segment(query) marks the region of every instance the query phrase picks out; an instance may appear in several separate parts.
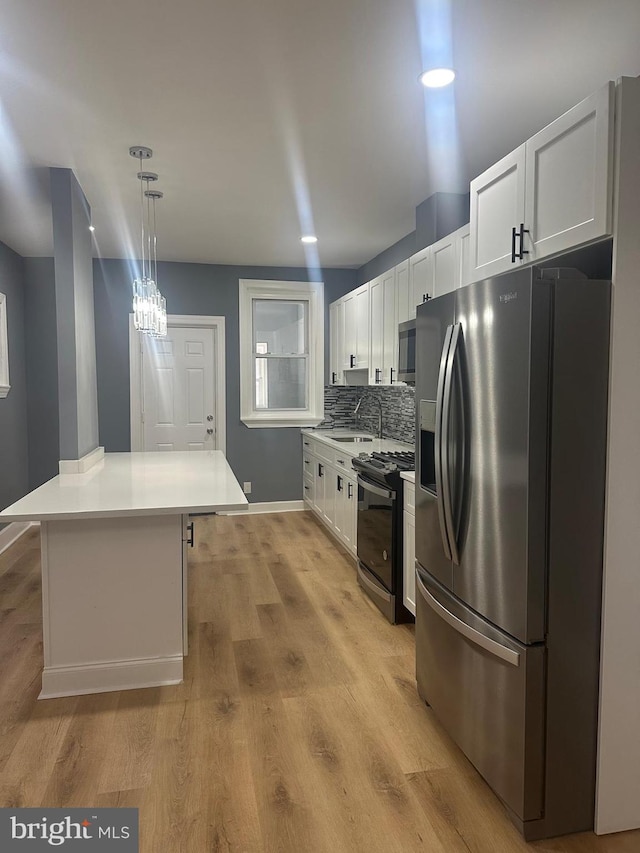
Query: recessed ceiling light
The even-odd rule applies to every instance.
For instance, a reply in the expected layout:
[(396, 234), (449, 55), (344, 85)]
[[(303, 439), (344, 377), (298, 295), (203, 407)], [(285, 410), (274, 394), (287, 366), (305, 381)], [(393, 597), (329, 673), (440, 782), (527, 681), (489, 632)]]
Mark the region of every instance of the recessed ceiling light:
[(440, 88), (449, 85), (455, 78), (455, 73), (452, 69), (444, 68), (435, 68), (433, 69), (425, 70), (419, 77), (420, 82), (427, 88)]
[(91, 232), (95, 232), (95, 226), (91, 225), (90, 224), (89, 229)]
[(309, 244), (314, 244), (318, 242), (318, 238), (314, 235), (305, 235), (300, 238), (300, 239), (302, 243)]

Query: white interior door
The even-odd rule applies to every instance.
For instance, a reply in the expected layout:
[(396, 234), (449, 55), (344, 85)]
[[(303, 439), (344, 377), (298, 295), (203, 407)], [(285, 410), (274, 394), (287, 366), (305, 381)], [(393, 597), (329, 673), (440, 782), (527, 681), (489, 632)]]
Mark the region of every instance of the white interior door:
[(217, 448), (217, 416), (215, 405), (214, 332), (213, 328), (169, 327), (166, 338), (156, 339), (142, 334), (143, 424), (143, 447), (144, 451), (209, 450)]

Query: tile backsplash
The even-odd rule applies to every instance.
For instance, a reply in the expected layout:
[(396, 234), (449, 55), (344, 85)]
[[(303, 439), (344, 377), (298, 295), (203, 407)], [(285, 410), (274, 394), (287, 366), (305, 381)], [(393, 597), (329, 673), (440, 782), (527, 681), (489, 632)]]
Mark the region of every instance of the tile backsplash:
[(410, 386), (325, 386), (324, 393), (325, 420), (317, 428), (354, 428), (356, 424), (354, 410), (359, 399), (364, 396), (374, 399), (364, 400), (358, 415), (358, 428), (376, 434), (378, 427), (378, 406), (376, 401), (379, 399), (382, 405), (382, 425), (384, 438), (390, 438), (414, 444), (415, 440), (415, 395), (414, 388)]

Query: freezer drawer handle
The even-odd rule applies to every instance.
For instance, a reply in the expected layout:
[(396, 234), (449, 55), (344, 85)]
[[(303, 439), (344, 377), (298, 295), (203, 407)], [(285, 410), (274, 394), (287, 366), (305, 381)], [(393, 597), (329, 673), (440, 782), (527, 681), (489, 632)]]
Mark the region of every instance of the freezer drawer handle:
[(504, 661), (517, 667), (520, 665), (520, 654), (505, 646), (487, 637), (452, 614), (443, 606), (435, 598), (427, 589), (422, 581), (418, 572), (416, 570), (416, 581), (425, 601), (434, 611), (441, 618), (455, 630), (477, 645)]

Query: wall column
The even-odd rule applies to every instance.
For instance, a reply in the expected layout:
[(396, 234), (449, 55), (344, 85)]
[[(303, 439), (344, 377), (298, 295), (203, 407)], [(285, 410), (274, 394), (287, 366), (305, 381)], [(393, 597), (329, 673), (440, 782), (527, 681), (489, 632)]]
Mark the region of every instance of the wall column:
[(76, 177), (70, 169), (50, 168), (53, 225), (59, 401), (59, 459), (64, 460), (78, 460), (98, 447), (98, 424), (94, 306), (90, 208)]

